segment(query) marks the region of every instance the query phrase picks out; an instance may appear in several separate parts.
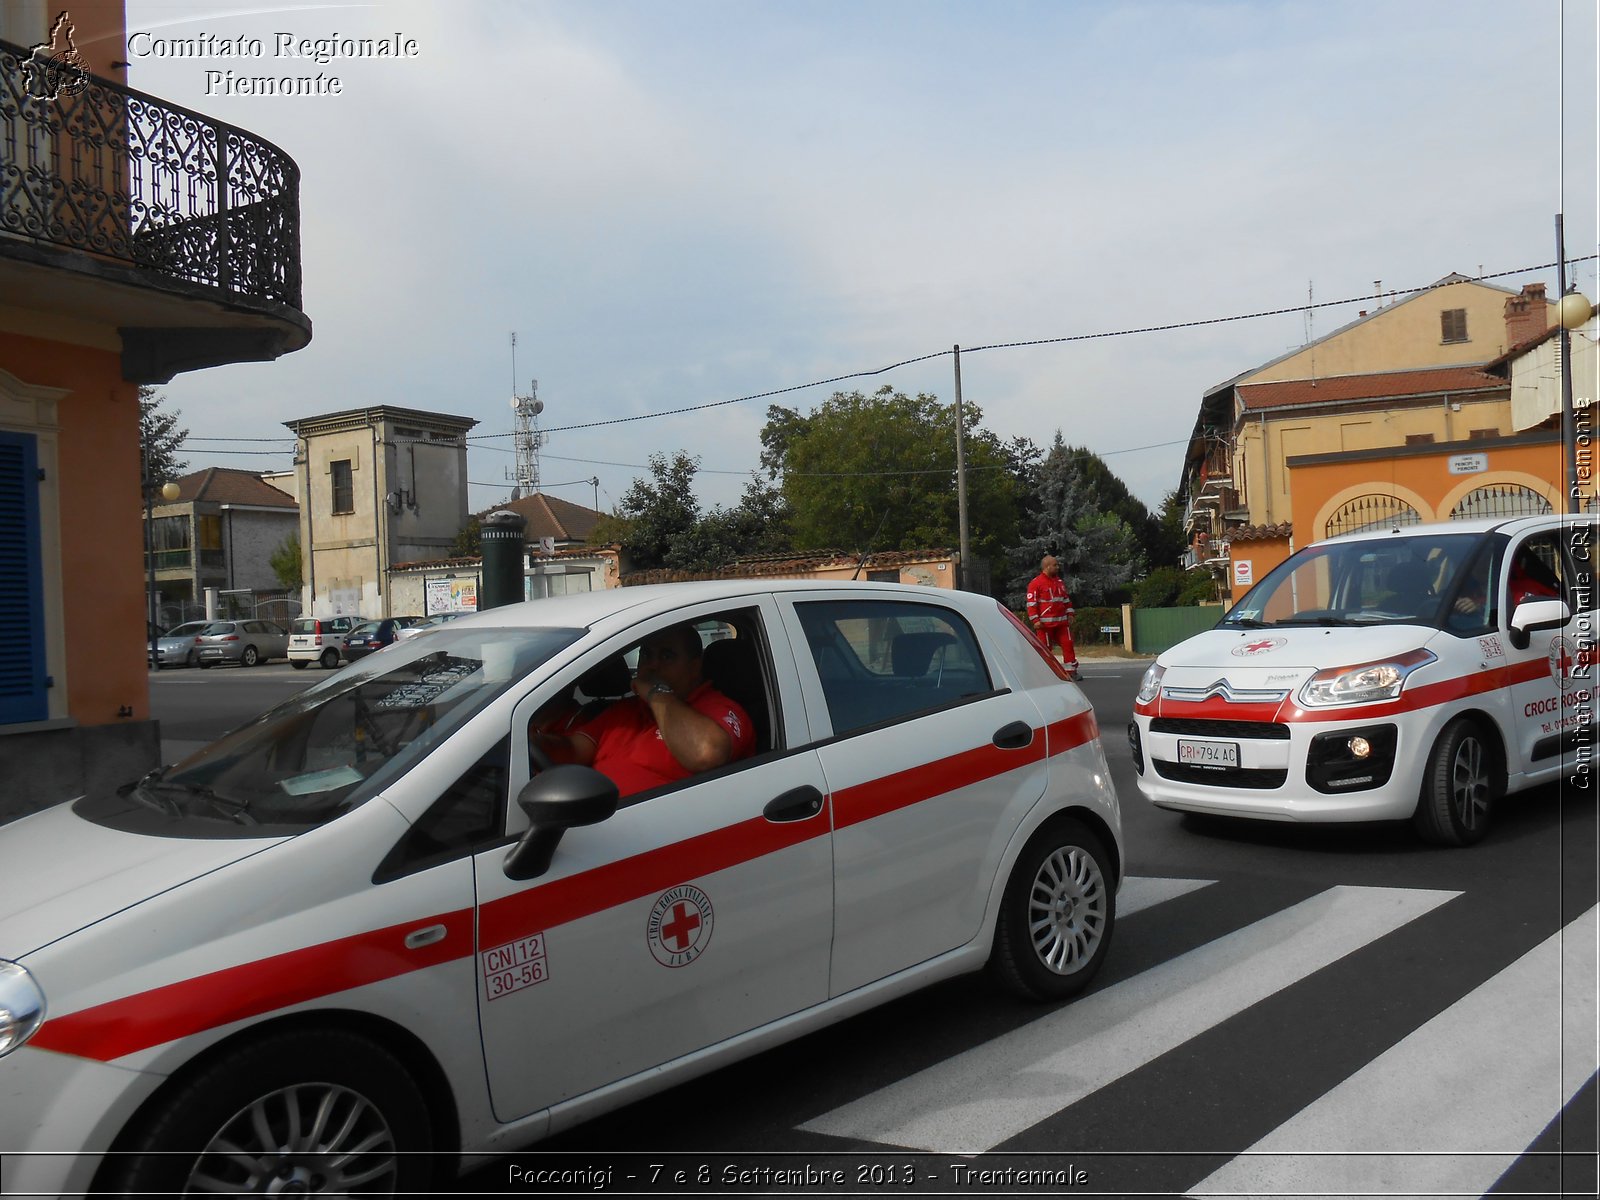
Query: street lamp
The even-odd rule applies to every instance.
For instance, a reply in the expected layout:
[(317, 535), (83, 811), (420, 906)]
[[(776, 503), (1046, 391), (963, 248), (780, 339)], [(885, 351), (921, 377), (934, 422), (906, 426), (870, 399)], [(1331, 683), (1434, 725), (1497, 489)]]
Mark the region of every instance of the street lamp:
[(158, 611), (155, 572), (153, 536), (153, 499), (158, 490), (165, 501), (172, 502), (179, 498), (181, 490), (176, 483), (169, 481), (157, 487), (154, 481), (146, 477), (142, 482), (142, 489), (145, 501), (145, 547), (148, 585), (147, 612), (149, 647), (149, 664), (152, 669), (158, 666), (158, 640), (157, 621)]

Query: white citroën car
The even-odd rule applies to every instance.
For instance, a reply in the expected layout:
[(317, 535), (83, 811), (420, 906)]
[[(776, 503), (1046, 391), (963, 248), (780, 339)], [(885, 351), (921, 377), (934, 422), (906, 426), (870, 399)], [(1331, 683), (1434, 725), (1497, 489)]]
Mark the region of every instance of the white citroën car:
[(1413, 525), (1347, 535), (1309, 546), (1282, 563), (1238, 601), (1215, 627), (1162, 653), (1143, 678), (1129, 735), (1143, 795), (1162, 808), (1281, 821), (1338, 822), (1411, 819), (1425, 840), (1459, 847), (1481, 839), (1499, 798), (1567, 775), (1592, 788), (1595, 730), (1594, 651), (1596, 632), (1593, 517), (1545, 516)]
[[(89, 795), (0, 828), (0, 1158), (8, 1190), (30, 1193), (420, 1193), (457, 1151), (510, 1150), (643, 1095), (956, 973), (984, 968), (1025, 996), (1058, 1000), (1087, 986), (1111, 943), (1123, 863), (1118, 805), (1090, 704), (1012, 616), (989, 598), (899, 585), (740, 581), (624, 589), (517, 604), (462, 619), (340, 671), (183, 761), (107, 795)], [(620, 658), (646, 634), (688, 620), (706, 632), (705, 674), (746, 709), (757, 731), (753, 757), (619, 802), (614, 784), (587, 767), (553, 764), (528, 742), (529, 717), (556, 696), (594, 704), (627, 688)]]

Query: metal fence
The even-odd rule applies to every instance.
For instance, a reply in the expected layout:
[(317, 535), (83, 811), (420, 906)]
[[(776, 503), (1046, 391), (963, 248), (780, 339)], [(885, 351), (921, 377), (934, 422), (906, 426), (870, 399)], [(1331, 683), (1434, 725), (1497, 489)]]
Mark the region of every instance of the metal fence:
[(1374, 493), (1356, 497), (1344, 504), (1329, 518), (1324, 535), (1328, 537), (1374, 529), (1421, 524), (1421, 513), (1407, 502), (1393, 495)]
[(1463, 496), (1449, 514), (1451, 520), (1549, 514), (1552, 510), (1551, 504), (1543, 495), (1526, 486), (1513, 484), (1494, 484), (1479, 487)]

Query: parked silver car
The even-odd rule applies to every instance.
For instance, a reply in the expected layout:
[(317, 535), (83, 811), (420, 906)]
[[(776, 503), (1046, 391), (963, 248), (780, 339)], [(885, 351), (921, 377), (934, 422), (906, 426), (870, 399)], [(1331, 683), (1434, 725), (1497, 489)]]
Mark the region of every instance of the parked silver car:
[(263, 620), (214, 621), (201, 632), (196, 642), (200, 668), (208, 668), (222, 662), (236, 662), (245, 667), (251, 667), (274, 658), (287, 658), (288, 634), (281, 626)]
[(185, 622), (159, 635), (156, 645), (156, 658), (153, 665), (158, 669), (170, 666), (183, 666), (190, 667), (198, 665), (199, 659), (197, 644), (198, 635), (213, 622), (204, 620)]

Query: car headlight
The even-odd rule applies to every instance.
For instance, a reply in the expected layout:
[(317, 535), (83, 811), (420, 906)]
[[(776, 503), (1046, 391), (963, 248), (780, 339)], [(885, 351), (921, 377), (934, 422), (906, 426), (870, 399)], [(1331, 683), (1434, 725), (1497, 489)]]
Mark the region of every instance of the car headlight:
[(1159, 691), (1161, 681), (1166, 671), (1165, 667), (1158, 663), (1152, 663), (1143, 676), (1137, 695), (1137, 702), (1142, 703), (1147, 703), (1155, 698)]
[(0, 1057), (21, 1046), (34, 1034), (43, 1022), (45, 1013), (45, 997), (27, 970), (19, 964), (0, 959)]
[(1305, 683), (1300, 691), (1299, 702), (1303, 707), (1320, 707), (1391, 700), (1399, 696), (1410, 674), (1421, 667), (1438, 660), (1435, 655), (1424, 648), (1383, 660), (1357, 665), (1322, 670)]

